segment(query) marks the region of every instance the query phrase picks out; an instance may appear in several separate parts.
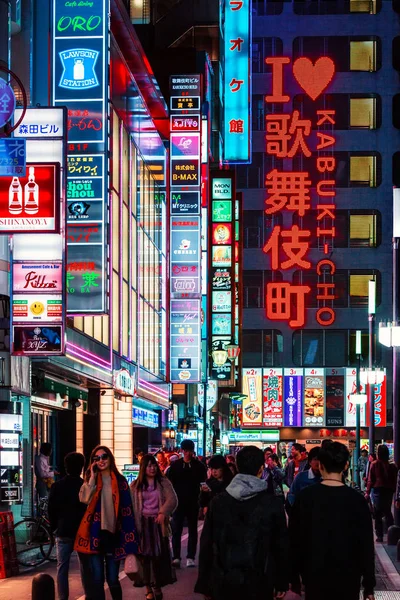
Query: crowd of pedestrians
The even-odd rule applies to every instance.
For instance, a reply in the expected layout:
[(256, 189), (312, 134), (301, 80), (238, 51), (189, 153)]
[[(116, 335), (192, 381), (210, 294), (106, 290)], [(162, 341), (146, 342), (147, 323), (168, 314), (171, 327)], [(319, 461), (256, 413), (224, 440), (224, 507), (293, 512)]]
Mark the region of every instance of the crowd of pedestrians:
[(139, 476), (130, 486), (118, 470), (112, 452), (102, 444), (93, 450), (86, 473), (82, 479), (85, 460), (81, 453), (69, 453), (64, 460), (66, 476), (54, 483), (54, 471), (50, 466), (51, 445), (43, 444), (35, 463), (38, 495), (48, 495), (49, 520), (56, 537), (57, 559), (57, 587), (59, 600), (69, 600), (68, 574), (70, 558), (74, 550), (78, 552), (82, 582), (86, 600), (105, 600), (105, 581), (114, 600), (122, 600), (122, 590), (118, 575), (122, 565), (135, 586), (144, 587), (146, 600), (162, 600), (164, 586), (176, 583), (176, 570), (182, 566), (181, 542), (184, 525), (188, 528), (186, 567), (195, 567), (198, 538), (198, 518), (205, 519), (200, 543), (199, 570), (195, 590), (209, 600), (258, 600), (263, 589), (263, 599), (283, 598), (289, 588), (299, 595), (304, 588), (307, 600), (358, 600), (361, 585), (366, 599), (374, 600), (375, 575), (372, 512), (375, 520), (376, 542), (383, 542), (383, 517), (388, 527), (393, 523), (392, 506), (394, 494), (396, 505), (400, 509), (400, 476), (395, 465), (389, 461), (389, 447), (380, 444), (376, 457), (364, 451), (357, 465), (364, 483), (362, 491), (351, 486), (347, 477), (351, 457), (346, 446), (338, 442), (326, 441), (307, 452), (301, 444), (292, 444), (289, 458), (277, 455), (270, 446), (263, 451), (254, 446), (246, 446), (235, 455), (216, 455), (206, 460), (195, 456), (192, 440), (183, 440), (180, 453), (168, 455), (160, 450), (156, 455), (139, 453)]

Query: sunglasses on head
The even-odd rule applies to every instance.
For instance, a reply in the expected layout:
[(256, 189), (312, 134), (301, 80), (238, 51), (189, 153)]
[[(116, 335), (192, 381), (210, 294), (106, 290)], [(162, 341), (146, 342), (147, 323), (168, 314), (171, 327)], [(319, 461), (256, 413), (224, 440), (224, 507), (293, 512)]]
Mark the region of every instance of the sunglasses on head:
[(95, 455), (92, 460), (94, 461), (92, 462), (99, 462), (101, 460), (107, 460), (109, 457), (110, 456), (106, 453), (105, 453), (101, 455)]

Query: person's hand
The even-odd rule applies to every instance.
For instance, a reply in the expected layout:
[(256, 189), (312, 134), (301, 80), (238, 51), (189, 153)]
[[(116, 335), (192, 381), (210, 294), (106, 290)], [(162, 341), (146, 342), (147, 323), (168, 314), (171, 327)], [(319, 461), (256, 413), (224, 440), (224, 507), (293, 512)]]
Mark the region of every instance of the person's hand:
[(159, 525), (162, 525), (164, 523), (165, 519), (165, 515), (161, 513), (160, 513), (155, 520), (155, 523)]
[(287, 592), (276, 592), (275, 598), (278, 599), (283, 599), (285, 597), (286, 593)]
[(93, 461), (91, 464), (90, 468), (91, 474), (91, 478), (95, 478), (98, 471), (97, 470), (97, 466), (95, 462)]
[(365, 493), (365, 499), (368, 500), (369, 500), (370, 496), (370, 494), (369, 493)]
[(201, 487), (201, 491), (204, 492), (211, 492), (211, 490), (207, 484), (203, 484)]
[(365, 595), (365, 600), (375, 600), (375, 598), (374, 594), (366, 596)]

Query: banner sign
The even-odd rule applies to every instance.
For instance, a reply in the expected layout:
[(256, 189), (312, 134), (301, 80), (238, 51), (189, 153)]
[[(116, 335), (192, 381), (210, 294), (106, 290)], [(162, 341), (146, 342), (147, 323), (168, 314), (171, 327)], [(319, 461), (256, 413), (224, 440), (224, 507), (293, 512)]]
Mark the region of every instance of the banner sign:
[(62, 262), (49, 263), (23, 262), (21, 263), (13, 262), (13, 288), (14, 292), (34, 292), (38, 291), (45, 292), (50, 291), (56, 293), (61, 293), (63, 288), (62, 283)]
[[(356, 368), (345, 368), (346, 376), (346, 398), (345, 427), (356, 427), (356, 405), (352, 400), (352, 395), (358, 393), (366, 394), (367, 392), (364, 385), (360, 383), (360, 389), (357, 393), (356, 378)], [(367, 404), (360, 404), (360, 426), (366, 426), (366, 420)]]
[(57, 164), (37, 164), (27, 163), (27, 175), (0, 178), (0, 233), (4, 234), (25, 233), (58, 232), (60, 225), (59, 221), (60, 195), (60, 185), (59, 176), (61, 167)]
[(189, 293), (197, 295), (201, 294), (200, 268), (201, 262), (200, 229), (200, 217), (196, 216), (191, 217), (171, 217), (171, 248), (170, 252), (171, 260), (171, 293), (186, 297)]
[(132, 420), (133, 424), (144, 426), (144, 427), (157, 428), (159, 424), (159, 413), (146, 409), (136, 407), (132, 407)]
[(26, 147), (25, 140), (10, 138), (0, 138), (0, 177), (11, 176), (25, 176), (26, 172)]
[(106, 248), (107, 168), (106, 160), (108, 123), (108, 111), (107, 100), (108, 94), (109, 0), (95, 0), (91, 2), (65, 2), (61, 0), (53, 0), (53, 100), (55, 105), (68, 105), (67, 239), (68, 249), (68, 314), (99, 314), (107, 312), (106, 295), (107, 263)]
[(262, 379), (262, 369), (248, 369), (242, 368), (242, 384), (243, 394), (247, 397), (243, 399), (243, 421), (242, 423), (244, 428), (255, 427), (260, 427), (262, 424), (263, 414)]
[(345, 377), (343, 368), (332, 368), (330, 369), (325, 369), (326, 377), (326, 426), (330, 426), (343, 427), (345, 424), (344, 416), (345, 396)]
[(200, 214), (200, 192), (198, 191), (194, 192), (190, 191), (182, 191), (178, 192), (174, 191), (171, 194), (171, 214), (191, 214), (196, 215)]
[(293, 368), (289, 369), (284, 369), (284, 426), (293, 427), (300, 427), (304, 424), (302, 423), (303, 407), (303, 369), (298, 369)]
[(304, 426), (311, 427), (322, 426), (325, 422), (325, 380), (324, 369), (312, 368), (314, 369), (305, 369), (304, 388)]
[(282, 427), (283, 423), (283, 369), (264, 369), (263, 374), (263, 427), (271, 427), (273, 426)]
[(42, 327), (36, 326), (19, 326), (13, 326), (13, 354), (36, 356), (45, 355), (58, 355), (63, 354), (64, 338), (62, 325), (56, 326), (47, 326)]
[(201, 301), (196, 299), (183, 300), (171, 299), (170, 308), (170, 347), (171, 355), (170, 359), (171, 369), (171, 382), (176, 383), (184, 383), (201, 382)]
[[(62, 138), (64, 135), (64, 109), (52, 107), (50, 108), (31, 108), (27, 109), (22, 122), (13, 133), (15, 138), (53, 138), (57, 137)], [(18, 107), (15, 111), (15, 122), (18, 122), (22, 115), (22, 109)]]
[(251, 132), (250, 110), (251, 102), (250, 45), (250, 16), (251, 0), (243, 0), (239, 2), (230, 0), (222, 0), (220, 4), (221, 10), (220, 26), (223, 37), (224, 76), (223, 89), (224, 123), (223, 127), (224, 147), (224, 160), (235, 163), (249, 162), (250, 158)]

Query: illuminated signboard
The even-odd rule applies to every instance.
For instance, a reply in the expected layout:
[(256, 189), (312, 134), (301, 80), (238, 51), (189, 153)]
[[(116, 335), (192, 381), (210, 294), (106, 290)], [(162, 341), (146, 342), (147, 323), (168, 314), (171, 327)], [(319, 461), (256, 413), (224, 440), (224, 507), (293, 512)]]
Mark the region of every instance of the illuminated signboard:
[(263, 374), (263, 414), (262, 418), (263, 426), (266, 427), (276, 426), (281, 427), (283, 424), (283, 369), (264, 369)]
[(344, 414), (345, 404), (345, 370), (342, 368), (325, 369), (326, 375), (326, 426), (336, 426), (343, 427), (345, 424)]
[(170, 348), (171, 354), (170, 362), (171, 364), (171, 382), (185, 383), (200, 382), (201, 374), (201, 317), (200, 319), (201, 301), (196, 299), (184, 300), (171, 299), (170, 308), (170, 332), (171, 344)]
[[(317, 275), (333, 276), (337, 267), (331, 256), (332, 241), (335, 237), (336, 197), (336, 182), (335, 177), (337, 162), (334, 153), (336, 139), (332, 134), (336, 116), (335, 110), (316, 110), (311, 119), (303, 119), (298, 109), (280, 114), (267, 109), (266, 122), (266, 154), (274, 158), (285, 159), (302, 158), (311, 168), (298, 171), (272, 169), (266, 176), (266, 214), (271, 215), (288, 210), (299, 219), (290, 227), (275, 225), (264, 247), (264, 252), (269, 256), (271, 269), (284, 271), (289, 269), (308, 270), (315, 269)], [(315, 292), (307, 285), (291, 284), (287, 282), (273, 282), (267, 284), (266, 297), (267, 317), (271, 320), (287, 321), (292, 328), (304, 327), (306, 319), (306, 297), (311, 293), (315, 293), (318, 306), (315, 319), (320, 326), (328, 326), (334, 323), (336, 316), (332, 303), (335, 298), (335, 284), (326, 277), (318, 283)], [(321, 57), (313, 63), (309, 58), (301, 57), (294, 61), (292, 68), (293, 79), (305, 94), (313, 101), (326, 91), (334, 76), (336, 66), (329, 57)], [(270, 103), (286, 103), (291, 99), (284, 91), (285, 75), (289, 76), (290, 59), (286, 57), (266, 57), (266, 63), (272, 67), (271, 87), (270, 94), (266, 95), (267, 108)], [(312, 233), (316, 236), (323, 255), (313, 266), (310, 251)], [(317, 209), (313, 231), (302, 226), (302, 219), (313, 208)], [(316, 189), (316, 200), (311, 199), (311, 187)], [(309, 171), (317, 173), (314, 181)], [(315, 133), (316, 145), (313, 139)]]
[(152, 428), (157, 428), (159, 424), (159, 415), (157, 412), (146, 409), (140, 408), (134, 406), (132, 409), (132, 421), (134, 424)]
[[(47, 108), (30, 108), (26, 111), (23, 119), (21, 123), (13, 133), (14, 137), (19, 138), (46, 138), (63, 137), (64, 133), (64, 109), (52, 107)], [(22, 108), (16, 108), (14, 115), (15, 122), (19, 121), (22, 115)]]
[(325, 378), (324, 369), (314, 368), (312, 369), (305, 369), (304, 386), (304, 426), (312, 427), (325, 425)]
[(62, 306), (62, 295), (36, 293), (29, 295), (13, 293), (12, 313), (13, 322), (43, 323), (46, 322), (62, 322), (63, 313)]
[(189, 110), (200, 111), (200, 98), (192, 96), (176, 96), (171, 98), (171, 102), (170, 106), (172, 111), (180, 111), (184, 110), (185, 111)]
[(13, 326), (13, 354), (17, 354), (34, 356), (49, 355), (58, 355), (63, 354), (64, 340), (63, 328), (61, 325), (57, 326), (19, 326)]
[(171, 292), (175, 294), (201, 294), (200, 271), (201, 256), (200, 241), (200, 218), (197, 215), (188, 217), (171, 217)]
[(250, 111), (251, 104), (250, 49), (250, 18), (251, 0), (221, 0), (221, 28), (223, 35), (224, 75), (223, 90), (224, 120), (223, 130), (224, 146), (224, 160), (236, 163), (243, 162), (249, 162), (250, 158), (251, 134)]
[(13, 262), (13, 288), (14, 292), (37, 292), (35, 291), (45, 292), (49, 291), (54, 292), (62, 292), (62, 263), (43, 263), (25, 262), (21, 263)]
[(284, 369), (284, 394), (283, 398), (284, 410), (284, 426), (295, 427), (300, 427), (304, 424), (302, 423), (303, 407), (303, 369), (298, 369), (292, 368), (290, 369)]
[(201, 121), (199, 113), (198, 115), (182, 116), (184, 115), (174, 115), (170, 117), (170, 132), (187, 132), (200, 131), (200, 127)]
[[(356, 405), (352, 400), (352, 395), (357, 394), (356, 377), (356, 369), (352, 368), (346, 368), (345, 371), (346, 379), (345, 418), (345, 427), (356, 427)], [(367, 404), (360, 404), (360, 426), (366, 426), (366, 420)], [(361, 382), (358, 393), (365, 394), (367, 393), (365, 387)]]
[(55, 232), (59, 230), (60, 185), (59, 176), (59, 164), (39, 164), (27, 163), (26, 175), (0, 178), (0, 233)]
[(171, 214), (192, 214), (196, 215), (200, 213), (200, 193), (197, 191), (194, 192), (190, 191), (181, 191), (177, 192), (171, 192)]
[(19, 177), (25, 175), (26, 169), (26, 146), (24, 140), (12, 138), (0, 138), (0, 177), (7, 176), (17, 176)]
[(242, 369), (242, 384), (243, 394), (248, 397), (243, 399), (243, 405), (242, 424), (244, 428), (253, 427), (258, 427), (262, 426), (263, 412), (262, 372), (262, 369), (251, 369)]
[(105, 162), (108, 117), (107, 96), (108, 84), (109, 0), (95, 0), (89, 3), (66, 3), (62, 0), (53, 0), (53, 100), (55, 105), (68, 105), (68, 180), (67, 184), (68, 300), (68, 312), (74, 314), (93, 314), (106, 312), (106, 231), (105, 222), (107, 203), (107, 177), (108, 167)]

